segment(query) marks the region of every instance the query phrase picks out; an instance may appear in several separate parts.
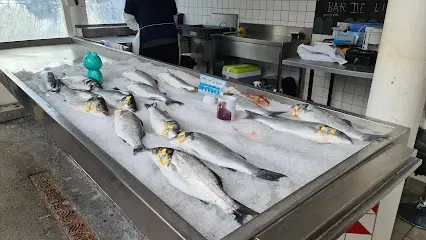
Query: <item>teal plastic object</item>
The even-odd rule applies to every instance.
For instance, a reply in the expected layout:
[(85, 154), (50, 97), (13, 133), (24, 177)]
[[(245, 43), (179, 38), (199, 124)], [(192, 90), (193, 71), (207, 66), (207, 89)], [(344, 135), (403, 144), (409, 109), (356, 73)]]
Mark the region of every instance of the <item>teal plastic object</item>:
[(97, 80), (101, 85), (103, 82), (103, 76), (100, 70), (101, 69), (103, 64), (101, 59), (96, 52), (90, 52), (89, 50), (83, 60), (83, 64), (84, 66), (88, 71), (87, 78)]

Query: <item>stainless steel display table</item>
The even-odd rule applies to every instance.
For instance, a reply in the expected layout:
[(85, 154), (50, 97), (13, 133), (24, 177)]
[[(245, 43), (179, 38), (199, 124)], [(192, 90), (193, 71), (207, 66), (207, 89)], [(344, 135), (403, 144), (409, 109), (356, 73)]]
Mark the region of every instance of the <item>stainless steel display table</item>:
[[(374, 142), (364, 148), (253, 219), (223, 239), (257, 239), (261, 240), (280, 239), (320, 239), (328, 240), (335, 239), (394, 188), (403, 181), (420, 165), (421, 161), (415, 157), (416, 151), (405, 146), (410, 129), (392, 124), (330, 110), (339, 116), (361, 127), (371, 129), (385, 129), (390, 130), (388, 139)], [(0, 44), (0, 60), (1, 64), (0, 81), (35, 117), (48, 132), (74, 159), (129, 217), (139, 229), (151, 239), (165, 240), (172, 239), (205, 239), (202, 235), (111, 157), (32, 90), (20, 79), (12, 73), (24, 68), (29, 71), (35, 71), (45, 67), (56, 57), (60, 63), (74, 63), (83, 56), (86, 50), (96, 51), (106, 60), (127, 60), (133, 58), (145, 59), (126, 52), (122, 52), (76, 38), (58, 39)], [(288, 104), (295, 104), (303, 102), (286, 96), (253, 88), (229, 81), (229, 85), (247, 93), (262, 94), (273, 100)], [(196, 72), (186, 69), (178, 69), (198, 77)], [(156, 65), (179, 68), (151, 60)], [(45, 47), (30, 47), (31, 45), (43, 46)]]
[[(298, 56), (289, 58), (283, 60), (282, 64), (287, 66), (298, 67), (300, 68), (300, 76), (303, 78), (299, 81), (304, 84), (305, 74), (305, 69), (310, 69), (309, 85), (308, 90), (308, 96), (307, 100), (312, 102), (313, 83), (314, 75), (314, 71), (318, 70), (319, 71), (327, 72), (331, 73), (329, 92), (328, 96), (327, 105), (330, 106), (331, 102), (333, 85), (334, 87), (335, 74), (363, 78), (372, 79), (374, 72), (374, 67), (370, 66), (360, 66), (351, 64), (339, 65), (338, 63), (334, 63), (315, 61), (306, 60), (302, 59)], [(301, 86), (299, 91), (303, 91), (304, 88)]]

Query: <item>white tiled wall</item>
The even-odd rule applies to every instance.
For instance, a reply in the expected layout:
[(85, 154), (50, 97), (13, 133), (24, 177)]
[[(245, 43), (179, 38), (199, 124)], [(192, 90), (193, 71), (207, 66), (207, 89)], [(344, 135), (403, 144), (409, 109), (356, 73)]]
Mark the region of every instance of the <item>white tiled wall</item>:
[[(313, 28), (313, 26), (316, 4), (316, 0), (279, 0), (275, 1), (269, 0), (176, 0), (179, 12), (185, 14), (186, 24), (209, 24), (212, 13), (220, 13), (239, 14), (240, 22), (249, 23), (303, 27)], [(331, 106), (335, 108), (359, 114), (365, 114), (368, 100), (371, 83), (371, 79), (367, 79), (348, 77), (336, 75), (335, 80), (335, 84), (333, 90)], [(314, 79), (313, 98), (314, 103), (327, 104), (330, 80), (330, 73), (316, 71)], [(277, 72), (277, 65), (257, 63), (262, 66), (263, 77), (274, 76)], [(292, 77), (299, 81), (299, 72), (298, 68), (283, 66), (283, 77)], [(331, 38), (331, 36), (314, 34), (312, 37), (313, 42)], [(304, 93), (305, 100), (308, 92), (309, 69), (307, 69)], [(247, 63), (255, 63), (251, 61), (247, 61)]]
[(179, 12), (185, 14), (185, 18), (186, 24), (208, 24), (210, 19), (211, 13), (218, 13), (239, 14), (240, 22), (247, 23), (267, 24), (288, 26), (305, 27), (313, 27), (316, 3), (316, 0), (279, 0), (275, 1), (271, 0), (176, 0)]

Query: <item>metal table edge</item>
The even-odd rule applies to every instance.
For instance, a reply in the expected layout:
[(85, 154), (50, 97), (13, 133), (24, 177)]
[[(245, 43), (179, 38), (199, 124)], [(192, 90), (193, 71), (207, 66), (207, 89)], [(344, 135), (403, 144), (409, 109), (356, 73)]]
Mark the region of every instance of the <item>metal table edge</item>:
[[(304, 220), (309, 221), (308, 219), (300, 219), (301, 216), (306, 216), (306, 213), (313, 209), (320, 202), (329, 202), (329, 193), (335, 191), (335, 188), (346, 186), (344, 181), (353, 180), (357, 178), (357, 173), (370, 168), (373, 162), (366, 162), (352, 171), (346, 174), (338, 181), (325, 188), (290, 212), (261, 233), (256, 234), (257, 240), (271, 239), (271, 236), (281, 235), (285, 232), (289, 239), (322, 239), (326, 240), (338, 238), (349, 227), (357, 221), (397, 185), (408, 177), (417, 167), (421, 165), (421, 160), (414, 157), (416, 151), (400, 144), (392, 144), (390, 151), (398, 151), (403, 149), (404, 153), (399, 155), (397, 158), (402, 158), (399, 162), (387, 167), (392, 170), (385, 173), (377, 170), (378, 181), (373, 184), (367, 189), (360, 190), (362, 193), (350, 202), (346, 202), (338, 211), (330, 215), (326, 215), (326, 219), (314, 218), (320, 224), (312, 224), (316, 226), (309, 228), (311, 231), (306, 232), (306, 224), (304, 224), (304, 229), (305, 233), (302, 234), (296, 233), (297, 237), (291, 235), (291, 231), (294, 235), (294, 227), (287, 225), (295, 223), (298, 227)], [(383, 164), (389, 159), (389, 152), (383, 151), (379, 154)], [(339, 205), (334, 202), (328, 205)], [(376, 171), (376, 169), (370, 169), (370, 171)], [(405, 153), (411, 153), (407, 156)]]

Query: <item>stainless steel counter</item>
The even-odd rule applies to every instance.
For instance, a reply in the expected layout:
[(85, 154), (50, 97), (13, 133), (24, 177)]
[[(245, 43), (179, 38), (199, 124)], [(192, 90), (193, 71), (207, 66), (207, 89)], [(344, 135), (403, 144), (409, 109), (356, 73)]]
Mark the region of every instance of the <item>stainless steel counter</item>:
[[(259, 215), (223, 239), (282, 239), (284, 235), (288, 239), (321, 239), (328, 240), (335, 239), (394, 188), (398, 184), (409, 176), (420, 164), (420, 160), (414, 157), (415, 150), (405, 147), (409, 132), (408, 128), (372, 119), (355, 116), (329, 109), (337, 115), (363, 128), (383, 130), (390, 130), (388, 139), (374, 142)], [(149, 60), (144, 58), (89, 42), (74, 38), (68, 38), (55, 41), (50, 40), (33, 42), (33, 44), (41, 47), (20, 48), (20, 46), (29, 46), (28, 42), (0, 45), (1, 49), (10, 48), (0, 51), (1, 73), (0, 71), (0, 82), (32, 113), (38, 121), (49, 133), (74, 159), (129, 217), (141, 231), (151, 239), (204, 239), (204, 237), (119, 164), (26, 85), (22, 80), (15, 76), (12, 72), (23, 68), (34, 71), (42, 68), (44, 64), (55, 62), (54, 59), (58, 58), (57, 64), (66, 62), (71, 63), (79, 61), (86, 50), (97, 51), (104, 59), (125, 60), (136, 57), (144, 61)], [(302, 103), (301, 101), (278, 94), (257, 89), (229, 81), (229, 85), (247, 93), (262, 94), (273, 100), (288, 104)], [(200, 75), (188, 69), (178, 68), (194, 76)], [(151, 61), (156, 65), (179, 68), (155, 61)], [(62, 45), (50, 46), (39, 46), (45, 44), (49, 45), (54, 43)], [(15, 59), (19, 64), (14, 65)]]
[(372, 79), (374, 74), (374, 66), (363, 66), (350, 64), (340, 65), (337, 63), (333, 63), (317, 61), (304, 60), (298, 56), (295, 56), (282, 60), (283, 65), (291, 66), (300, 68), (300, 72), (299, 76), (301, 77), (300, 82), (300, 88), (299, 97), (302, 98), (303, 96), (304, 85), (306, 76), (306, 69), (310, 70), (308, 86), (308, 95), (307, 100), (312, 102), (312, 98), (314, 75), (315, 70), (331, 73), (329, 89), (328, 97), (327, 102), (327, 106), (331, 106), (331, 102), (334, 84), (335, 74), (370, 79)]
[(235, 33), (212, 35), (214, 48), (213, 65), (223, 56), (229, 56), (269, 63), (277, 65), (277, 89), (282, 90), (282, 84), (281, 80), (282, 70), (282, 62), (285, 57), (290, 57), (295, 52), (298, 45), (302, 43), (308, 43), (310, 39), (296, 40), (291, 38), (291, 32), (305, 32), (307, 37), (309, 34), (309, 30), (301, 28), (294, 28), (252, 24), (244, 24), (243, 27), (247, 28), (247, 34), (243, 36), (239, 36)]

